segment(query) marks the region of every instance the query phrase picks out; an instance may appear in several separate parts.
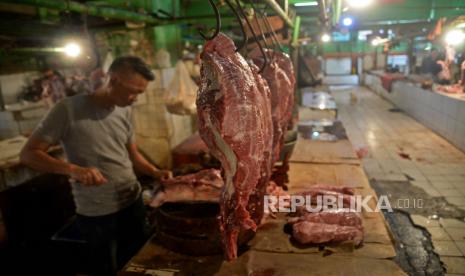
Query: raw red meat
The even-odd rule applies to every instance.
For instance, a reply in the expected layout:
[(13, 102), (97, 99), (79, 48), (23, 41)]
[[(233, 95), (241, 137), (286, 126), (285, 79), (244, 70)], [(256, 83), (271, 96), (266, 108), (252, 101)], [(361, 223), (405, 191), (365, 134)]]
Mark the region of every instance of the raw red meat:
[[(267, 49), (266, 54), (269, 62), (261, 74), (267, 82), (271, 92), (271, 108), (273, 124), (273, 163), (279, 159), (280, 153), (284, 143), (284, 138), (291, 120), (294, 101), (294, 92), (295, 78), (292, 63), (289, 57), (283, 53)], [(251, 54), (254, 63), (260, 67), (263, 63), (263, 58), (261, 52), (257, 50)]]
[(257, 105), (262, 108), (262, 117), (260, 121), (262, 125), (264, 141), (264, 149), (262, 158), (262, 162), (260, 166), (261, 170), (261, 175), (257, 185), (250, 196), (247, 209), (255, 223), (258, 225), (260, 224), (264, 214), (264, 199), (272, 172), (272, 164), (273, 130), (271, 108), (271, 99), (270, 90), (266, 82), (261, 75), (258, 74), (259, 69), (254, 64), (250, 64), (256, 83), (258, 89), (260, 93), (257, 97)]
[(331, 186), (320, 184), (315, 185), (311, 186), (311, 189), (315, 189), (322, 190), (331, 191), (345, 194), (350, 195), (354, 195), (354, 189), (350, 187), (344, 186)]
[(274, 181), (270, 181), (267, 187), (266, 195), (277, 196), (290, 196), (289, 193), (282, 189), (282, 187), (278, 186)]
[(361, 229), (363, 229), (361, 216), (357, 212), (349, 211), (351, 212), (337, 210), (335, 211), (326, 211), (314, 213), (306, 213), (300, 217), (296, 218), (291, 218), (287, 221), (292, 224), (304, 221), (318, 223), (331, 224), (335, 224), (343, 226), (352, 226)]
[(455, 85), (442, 85), (437, 87), (437, 91), (444, 92), (444, 93), (459, 94), (464, 92), (464, 88), (462, 85), (458, 84), (453, 84)]
[(318, 223), (306, 221), (301, 221), (293, 224), (293, 236), (299, 243), (306, 244), (319, 244), (323, 243), (332, 242), (353, 241), (356, 246), (360, 245), (363, 240), (363, 234), (362, 230), (356, 227), (350, 226), (344, 226), (333, 224)]
[[(307, 211), (305, 207), (299, 206), (296, 213), (300, 217), (293, 217), (287, 220), (292, 225), (293, 233), (293, 237), (302, 244), (316, 244), (330, 242), (353, 241), (355, 245), (360, 245), (363, 239), (363, 229), (362, 218), (357, 212), (344, 209), (328, 210), (312, 213)], [(311, 200), (316, 203), (316, 197), (319, 196), (329, 195), (343, 198), (343, 206), (338, 206), (339, 208), (356, 207), (350, 206), (354, 195), (354, 190), (349, 187), (330, 186), (320, 185), (316, 185), (307, 190), (298, 194), (311, 196)]]
[(150, 204), (153, 207), (157, 207), (166, 202), (195, 201), (219, 202), (222, 187), (225, 185), (221, 177), (220, 171), (215, 169), (201, 170), (197, 173), (180, 176), (166, 180), (162, 182), (163, 189), (156, 194)]
[(202, 52), (201, 83), (196, 103), (199, 121), (199, 133), (210, 150), (211, 154), (220, 161), (224, 170), (224, 179), (225, 185), (220, 199), (221, 210), (219, 218), (226, 258), (230, 260), (237, 257), (237, 239), (240, 231), (249, 229), (256, 230), (257, 226), (257, 219), (252, 219), (249, 210), (255, 210), (258, 204), (249, 204), (249, 196), (254, 193), (254, 199), (258, 198), (257, 193), (266, 191), (260, 186), (256, 192), (257, 184), (262, 183), (266, 174), (267, 152), (272, 150), (267, 146), (271, 144), (267, 126), (271, 125), (271, 118), (267, 118), (266, 96), (267, 87), (259, 78), (255, 68), (250, 66), (240, 54), (235, 52), (235, 46), (232, 40), (225, 35), (221, 33), (212, 40), (207, 41)]
[(352, 201), (355, 202), (355, 200), (352, 195), (329, 190), (326, 188), (313, 188), (297, 194), (304, 196), (310, 196), (312, 202), (316, 203), (317, 201), (317, 197), (320, 196), (333, 196), (336, 198), (342, 197), (342, 202), (344, 206), (338, 206), (339, 208), (346, 207), (350, 207)]

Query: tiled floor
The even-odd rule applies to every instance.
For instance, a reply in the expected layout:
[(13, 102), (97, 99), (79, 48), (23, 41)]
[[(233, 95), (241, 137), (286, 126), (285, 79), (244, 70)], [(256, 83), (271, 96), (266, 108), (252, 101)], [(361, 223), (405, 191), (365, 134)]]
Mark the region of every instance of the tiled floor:
[[(364, 87), (355, 87), (351, 89), (341, 90), (336, 89), (332, 91), (338, 103), (340, 117), (354, 146), (358, 148), (366, 147), (369, 153), (363, 160), (365, 170), (369, 178), (381, 180), (403, 181), (410, 180), (412, 184), (421, 188), (431, 196), (443, 196), (448, 202), (465, 210), (465, 154), (456, 148), (444, 139), (402, 112), (390, 112), (392, 105)], [(454, 219), (429, 220), (425, 217), (416, 215), (411, 217), (415, 224), (423, 226), (430, 232), (435, 250), (439, 254), (447, 269), (448, 273), (455, 274), (465, 274), (465, 222)]]

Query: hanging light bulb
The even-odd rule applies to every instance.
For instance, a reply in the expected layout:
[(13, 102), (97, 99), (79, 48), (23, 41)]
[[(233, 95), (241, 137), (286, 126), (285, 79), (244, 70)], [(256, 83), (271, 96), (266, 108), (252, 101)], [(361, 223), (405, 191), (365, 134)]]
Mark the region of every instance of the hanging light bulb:
[(346, 0), (349, 6), (355, 8), (364, 8), (372, 4), (373, 2), (373, 0)]
[(465, 39), (465, 35), (462, 31), (458, 30), (452, 30), (447, 33), (445, 38), (446, 42), (450, 45), (458, 45), (462, 43)]
[(71, 42), (64, 46), (63, 51), (67, 56), (75, 58), (75, 57), (79, 56), (81, 52), (81, 48), (77, 43)]
[(347, 27), (351, 26), (353, 23), (353, 19), (350, 17), (345, 17), (343, 20), (343, 25)]
[(321, 36), (321, 41), (325, 43), (330, 41), (331, 39), (330, 35), (326, 33)]

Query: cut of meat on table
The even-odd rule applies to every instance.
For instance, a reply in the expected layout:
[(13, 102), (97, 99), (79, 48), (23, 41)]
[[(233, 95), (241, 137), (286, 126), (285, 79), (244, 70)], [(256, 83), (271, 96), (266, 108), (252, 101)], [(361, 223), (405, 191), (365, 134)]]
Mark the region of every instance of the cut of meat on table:
[(457, 94), (464, 93), (464, 88), (462, 85), (458, 84), (453, 84), (455, 85), (445, 85), (437, 86), (436, 90), (442, 92), (446, 93)]
[(357, 227), (349, 226), (343, 226), (335, 224), (318, 223), (306, 221), (299, 221), (301, 222), (294, 223), (292, 227), (293, 232), (293, 236), (295, 240), (302, 244), (319, 244), (333, 242), (337, 242), (352, 241), (355, 246), (359, 246), (363, 240), (363, 231)]
[(331, 191), (345, 194), (350, 195), (354, 195), (354, 189), (350, 187), (342, 186), (332, 186), (326, 185), (319, 184), (311, 186), (311, 189), (322, 190)]
[(349, 187), (330, 186), (320, 185), (316, 185), (298, 195), (310, 196), (313, 204), (317, 204), (316, 197), (330, 195), (328, 196), (342, 197), (344, 206), (336, 206), (340, 209), (330, 210), (324, 210), (320, 212), (310, 212), (303, 206), (299, 206), (296, 213), (299, 217), (292, 217), (288, 219), (288, 223), (292, 225), (292, 234), (295, 240), (303, 244), (318, 244), (332, 242), (352, 241), (357, 246), (361, 244), (363, 240), (363, 224), (362, 219), (359, 213), (353, 210), (347, 210), (346, 207), (355, 207), (350, 205), (354, 195), (354, 190)]
[[(266, 189), (266, 195), (271, 196), (281, 197), (285, 197), (289, 199), (285, 201), (285, 205), (282, 207), (289, 208), (290, 206), (290, 194), (286, 191), (280, 186), (277, 185), (274, 181), (270, 181)], [(264, 211), (270, 216), (274, 218), (276, 218), (275, 214), (272, 213), (268, 207), (268, 209)]]
[(201, 80), (200, 87), (196, 102), (199, 121), (199, 133), (214, 157), (220, 161), (224, 172), (224, 186), (220, 201), (220, 226), (226, 258), (230, 260), (237, 257), (237, 239), (240, 232), (249, 229), (255, 231), (257, 227), (256, 222), (251, 216), (248, 210), (250, 197), (259, 182), (266, 173), (262, 168), (266, 161), (266, 152), (270, 150), (267, 145), (271, 137), (267, 137), (269, 130), (267, 130), (266, 113), (264, 87), (257, 83), (256, 73), (240, 54), (235, 52), (236, 48), (232, 40), (220, 32), (214, 39), (206, 42), (202, 53)]
[(284, 190), (283, 189), (282, 187), (277, 185), (274, 181), (270, 181), (267, 187), (266, 195), (277, 196), (290, 196), (288, 192)]
[(293, 224), (298, 223), (304, 221), (318, 223), (330, 224), (334, 224), (342, 226), (350, 226), (358, 228), (363, 230), (362, 220), (360, 216), (357, 212), (336, 210), (337, 211), (327, 211), (312, 213), (307, 213), (297, 218), (290, 218), (287, 223)]
[(355, 200), (353, 196), (353, 195), (341, 193), (325, 189), (319, 188), (314, 188), (298, 193), (298, 195), (301, 195), (307, 197), (309, 196), (311, 201), (312, 201), (312, 204), (316, 204), (318, 199), (318, 197), (325, 197), (323, 196), (333, 197), (337, 199), (342, 198), (342, 200), (343, 206), (338, 206), (339, 208), (346, 207), (355, 207), (350, 205), (352, 204), (350, 203), (354, 204)]
[(198, 201), (219, 202), (222, 187), (225, 186), (219, 170), (213, 169), (199, 171), (198, 173), (180, 176), (169, 179), (162, 182), (162, 190), (156, 194), (150, 204), (153, 207), (158, 207), (166, 202)]

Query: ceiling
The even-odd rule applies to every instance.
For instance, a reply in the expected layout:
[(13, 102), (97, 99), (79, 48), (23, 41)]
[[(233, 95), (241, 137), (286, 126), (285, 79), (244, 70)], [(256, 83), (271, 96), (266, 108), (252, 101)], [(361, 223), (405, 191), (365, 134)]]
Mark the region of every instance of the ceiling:
[[(362, 25), (372, 25), (382, 24), (388, 22), (392, 23), (417, 20), (417, 21), (436, 20), (442, 17), (446, 17), (453, 18), (465, 14), (465, 0), (374, 0), (374, 3), (366, 8), (357, 10), (349, 7), (348, 11), (342, 13), (342, 15), (349, 15), (354, 17), (354, 19)], [(318, 2), (310, 0), (289, 0), (289, 5), (296, 10), (298, 15), (303, 15), (319, 11), (319, 6), (301, 7), (295, 7), (295, 3)], [(348, 6), (344, 0), (341, 0), (343, 8)], [(307, 20), (304, 16), (303, 21)]]
[[(413, 31), (426, 27), (430, 29), (439, 18), (446, 17), (451, 20), (465, 13), (465, 0), (372, 0), (376, 3), (366, 8), (358, 10), (351, 8), (344, 10), (347, 5), (345, 0), (325, 0), (327, 7), (332, 7), (332, 3), (340, 2), (342, 11), (341, 18), (348, 16), (352, 17), (355, 23), (353, 29), (382, 28), (386, 26), (394, 27), (406, 25)], [(40, 46), (49, 44), (50, 40), (72, 30), (80, 31), (84, 25), (82, 14), (62, 12), (26, 5), (11, 4), (12, 1), (0, 1), (0, 44), (16, 45), (22, 47)], [(72, 0), (73, 1), (101, 7), (107, 7), (150, 15), (159, 14), (160, 9), (170, 14), (175, 13), (194, 22), (198, 22), (210, 25), (214, 20), (213, 12), (207, 0), (189, 0), (169, 1), (147, 0), (114, 0), (98, 1)], [(290, 11), (300, 16), (302, 20), (301, 27), (304, 33), (309, 33), (321, 31), (320, 12), (319, 6), (303, 7), (296, 7), (295, 3), (318, 2), (317, 0), (288, 0)], [(88, 15), (86, 19), (86, 26), (91, 29), (101, 29), (117, 27), (125, 27), (124, 19), (108, 19), (101, 17)], [(237, 27), (237, 23), (229, 8), (224, 4), (224, 0), (215, 0), (219, 7), (222, 15), (223, 28)], [(276, 15), (271, 8), (267, 9), (269, 15)], [(250, 0), (240, 0), (246, 5)], [(329, 18), (335, 13), (330, 10)], [(254, 0), (258, 3), (264, 3), (259, 0)], [(52, 2), (57, 0), (47, 0)]]

